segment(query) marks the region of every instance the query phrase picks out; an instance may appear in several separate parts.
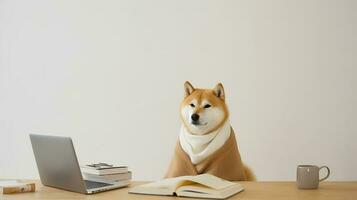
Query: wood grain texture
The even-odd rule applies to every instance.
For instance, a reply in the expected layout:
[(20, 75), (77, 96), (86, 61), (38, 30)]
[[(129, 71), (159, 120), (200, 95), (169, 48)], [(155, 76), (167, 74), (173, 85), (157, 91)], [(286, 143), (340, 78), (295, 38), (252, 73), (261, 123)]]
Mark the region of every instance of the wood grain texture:
[[(299, 199), (308, 200), (338, 200), (342, 199), (347, 200), (357, 200), (357, 181), (355, 182), (325, 182), (321, 183), (319, 189), (315, 190), (301, 190), (297, 189), (295, 182), (240, 182), (246, 190), (230, 198), (230, 200), (236, 199), (245, 200), (256, 200), (260, 199), (273, 200), (295, 200)], [(0, 195), (0, 200), (30, 200), (37, 199), (41, 200), (48, 199), (56, 200), (63, 199), (69, 200), (74, 199), (98, 200), (115, 199), (125, 199), (130, 200), (145, 199), (149, 200), (180, 199), (188, 200), (189, 198), (144, 195), (128, 194), (129, 187), (91, 195), (85, 195), (61, 190), (41, 185), (39, 181), (36, 181), (36, 193), (26, 193), (6, 195)], [(130, 187), (145, 183), (147, 182), (133, 182)]]

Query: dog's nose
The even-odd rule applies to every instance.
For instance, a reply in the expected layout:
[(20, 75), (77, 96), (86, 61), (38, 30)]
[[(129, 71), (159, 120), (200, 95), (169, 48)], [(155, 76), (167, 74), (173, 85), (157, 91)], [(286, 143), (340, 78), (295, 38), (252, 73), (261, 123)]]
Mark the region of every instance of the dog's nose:
[(199, 115), (195, 113), (196, 114), (192, 114), (191, 117), (191, 119), (194, 121), (198, 121), (199, 119)]

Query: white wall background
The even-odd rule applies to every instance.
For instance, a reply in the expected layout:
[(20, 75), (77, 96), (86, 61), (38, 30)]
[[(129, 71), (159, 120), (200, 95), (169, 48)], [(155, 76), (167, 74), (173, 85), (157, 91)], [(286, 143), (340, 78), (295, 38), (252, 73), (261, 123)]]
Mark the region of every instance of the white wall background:
[(133, 171), (135, 180), (154, 180), (162, 177), (166, 170), (179, 132), (180, 122), (178, 111), (183, 94), (183, 81), (190, 80), (195, 86), (212, 87), (219, 81), (224, 84), (231, 113), (231, 122), (237, 133), (241, 153), (244, 161), (253, 168), (260, 180), (295, 180), (296, 164), (329, 165), (332, 171), (331, 180), (357, 180), (357, 174), (357, 93), (357, 1), (325, 0), (288, 1), (284, 0), (238, 1), (147, 0), (107, 1), (44, 1), (34, 0), (30, 1), (0, 0), (0, 178), (37, 178), (38, 174), (28, 136), (29, 132), (72, 136), (81, 163), (96, 161), (106, 161), (128, 164)]

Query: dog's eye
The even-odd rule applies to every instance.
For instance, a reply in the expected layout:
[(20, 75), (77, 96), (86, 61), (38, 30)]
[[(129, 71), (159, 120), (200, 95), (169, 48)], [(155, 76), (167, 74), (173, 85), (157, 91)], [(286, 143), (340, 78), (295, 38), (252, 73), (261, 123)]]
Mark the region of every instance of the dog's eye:
[(208, 108), (212, 106), (210, 104), (206, 104), (204, 107), (204, 108)]
[(191, 103), (190, 105), (191, 107), (195, 107), (195, 105)]

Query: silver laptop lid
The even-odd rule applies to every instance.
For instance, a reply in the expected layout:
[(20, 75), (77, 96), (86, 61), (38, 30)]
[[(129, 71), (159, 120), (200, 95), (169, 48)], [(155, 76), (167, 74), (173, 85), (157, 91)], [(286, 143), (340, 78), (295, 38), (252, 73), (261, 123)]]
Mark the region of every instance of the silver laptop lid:
[(51, 136), (42, 135), (30, 134), (30, 138), (39, 173), (42, 184), (58, 188), (81, 193), (86, 193), (86, 190), (76, 155), (71, 138), (67, 137)]

